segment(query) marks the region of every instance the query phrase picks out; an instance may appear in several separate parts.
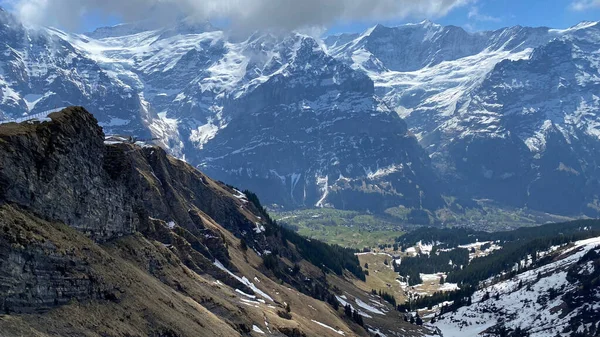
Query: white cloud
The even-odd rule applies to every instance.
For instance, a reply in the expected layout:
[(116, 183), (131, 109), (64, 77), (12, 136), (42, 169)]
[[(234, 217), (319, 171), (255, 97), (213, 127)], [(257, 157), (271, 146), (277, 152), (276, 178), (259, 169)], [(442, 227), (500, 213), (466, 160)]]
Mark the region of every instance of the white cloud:
[(453, 9), (470, 3), (475, 0), (8, 0), (12, 2), (12, 7), (26, 22), (45, 25), (57, 25), (70, 28), (77, 28), (85, 14), (92, 13), (110, 16), (117, 16), (129, 21), (137, 20), (151, 17), (156, 20), (170, 21), (178, 17), (183, 13), (199, 20), (216, 19), (226, 19), (239, 29), (260, 29), (264, 28), (291, 29), (314, 26), (328, 26), (340, 21), (355, 21), (401, 19), (410, 17), (435, 19), (444, 16)]
[(600, 8), (600, 0), (576, 0), (572, 2), (570, 6), (572, 10), (579, 11), (581, 11), (593, 8)]
[(476, 6), (472, 6), (474, 7), (471, 7), (468, 13), (468, 18), (476, 21), (485, 22), (502, 22), (501, 18), (495, 17), (480, 13), (478, 7)]

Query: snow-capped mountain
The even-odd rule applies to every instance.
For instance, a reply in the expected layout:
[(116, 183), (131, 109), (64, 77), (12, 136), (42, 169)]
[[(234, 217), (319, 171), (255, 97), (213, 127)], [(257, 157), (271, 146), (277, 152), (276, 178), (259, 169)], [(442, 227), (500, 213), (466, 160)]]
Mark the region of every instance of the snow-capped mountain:
[[(375, 96), (373, 82), (369, 77), (329, 55), (320, 40), (300, 34), (281, 36), (257, 33), (240, 42), (208, 24), (183, 21), (176, 26), (152, 30), (142, 23), (103, 28), (87, 35), (69, 34), (52, 28), (36, 29), (25, 28), (4, 11), (4, 34), (9, 35), (4, 47), (10, 58), (2, 61), (3, 102), (0, 108), (10, 119), (56, 106), (83, 105), (93, 112), (108, 133), (131, 134), (157, 137), (174, 154), (196, 165), (215, 178), (256, 191), (268, 202), (292, 206), (326, 206), (378, 210), (397, 205), (434, 208), (442, 205), (440, 191), (428, 157), (401, 119)], [(13, 76), (15, 63), (23, 75)]]
[(93, 59), (89, 58), (88, 53), (75, 47), (67, 41), (53, 34), (53, 30), (27, 29), (10, 14), (0, 8), (0, 38), (2, 42), (0, 46), (0, 109), (4, 118), (13, 118), (75, 104), (88, 106), (91, 110), (99, 112), (98, 117), (103, 125), (120, 125), (125, 126), (125, 122), (134, 121), (129, 128), (125, 128), (129, 133), (150, 134), (141, 126), (149, 117), (143, 113), (136, 92), (125, 86), (121, 85), (117, 79), (110, 76)]
[(457, 27), (445, 27), (427, 22), (391, 28), (377, 26), (360, 35), (331, 37), (325, 40), (332, 55), (369, 75), (375, 83), (377, 95), (407, 121), (410, 130), (416, 134), (420, 142), (430, 153), (437, 170), (453, 189), (455, 194), (489, 198), (513, 205), (566, 214), (598, 215), (598, 175), (596, 160), (600, 146), (600, 119), (597, 93), (599, 80), (598, 57), (600, 50), (600, 25), (595, 22), (585, 22), (566, 30), (514, 27), (491, 32), (469, 33)]
[[(445, 206), (441, 194), (493, 198), (506, 203), (567, 214), (598, 214), (598, 175), (594, 161), (598, 156), (597, 101), (594, 91), (597, 76), (598, 24), (588, 22), (566, 30), (514, 27), (492, 32), (468, 33), (458, 27), (445, 27), (429, 22), (390, 28), (379, 25), (362, 34), (333, 36), (322, 40), (297, 33), (282, 36), (259, 32), (242, 41), (209, 24), (184, 20), (174, 26), (157, 29), (145, 22), (102, 28), (85, 35), (70, 34), (53, 28), (26, 28), (7, 12), (1, 10), (0, 119), (10, 119), (68, 105), (82, 105), (91, 110), (108, 133), (155, 137), (174, 155), (196, 165), (215, 178), (256, 191), (264, 201), (292, 207), (330, 205), (341, 208), (380, 210), (393, 206), (434, 209)], [(557, 65), (550, 71), (539, 71), (549, 65)], [(564, 183), (547, 187), (558, 178)]]

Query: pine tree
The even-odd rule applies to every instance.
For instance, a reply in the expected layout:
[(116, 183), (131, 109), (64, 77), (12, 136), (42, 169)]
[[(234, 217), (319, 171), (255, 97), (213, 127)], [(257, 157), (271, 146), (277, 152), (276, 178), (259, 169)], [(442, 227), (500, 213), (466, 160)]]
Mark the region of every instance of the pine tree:
[(345, 314), (348, 318), (352, 318), (352, 307), (348, 304), (347, 304), (344, 309)]
[(241, 239), (240, 244), (240, 249), (245, 252), (246, 250), (247, 252), (248, 247), (246, 242), (245, 239)]
[(416, 316), (415, 323), (420, 326), (423, 325), (423, 321), (419, 315), (417, 311)]
[(362, 317), (357, 310), (354, 310), (352, 317), (355, 323), (356, 323), (361, 326), (364, 326), (364, 322)]

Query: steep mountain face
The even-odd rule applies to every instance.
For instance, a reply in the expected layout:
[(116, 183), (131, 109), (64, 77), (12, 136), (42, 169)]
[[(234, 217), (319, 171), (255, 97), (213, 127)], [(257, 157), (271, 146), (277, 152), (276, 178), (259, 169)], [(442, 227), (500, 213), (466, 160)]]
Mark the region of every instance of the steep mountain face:
[(395, 27), (388, 27), (381, 25), (377, 25), (361, 34), (348, 34), (327, 37), (324, 41), (332, 55), (369, 72), (379, 73), (391, 71), (402, 72), (410, 72), (429, 67), (434, 67), (445, 61), (452, 61), (478, 54), (484, 51), (508, 50), (514, 52), (519, 52), (547, 41), (550, 34), (547, 28), (512, 27), (495, 31), (470, 33), (457, 26), (443, 26), (427, 21), (416, 24), (411, 24)]
[(453, 60), (478, 53), (483, 49), (488, 37), (482, 34), (478, 35), (469, 34), (460, 28), (451, 26), (446, 27), (426, 21), (419, 24), (411, 24), (392, 28), (381, 25), (377, 25), (362, 34), (331, 36), (324, 40), (333, 54), (348, 61), (359, 64), (367, 70), (378, 71), (392, 70), (397, 71), (412, 71), (438, 64), (443, 61)]
[[(513, 61), (504, 61), (498, 64), (478, 89), (471, 94), (471, 101), (465, 104), (464, 108), (478, 113), (457, 127), (472, 130), (494, 130), (493, 134), (473, 135), (463, 135), (462, 139), (449, 144), (449, 151), (456, 154), (453, 163), (466, 182), (467, 176), (484, 186), (489, 183), (507, 185), (507, 192), (488, 194), (508, 203), (511, 198), (518, 203), (549, 212), (598, 214), (598, 179), (597, 162), (600, 131), (597, 98), (594, 94), (598, 88), (598, 51), (586, 50), (590, 46), (588, 41), (574, 40), (555, 40), (534, 50), (529, 60)], [(490, 138), (495, 138), (498, 148), (504, 149), (493, 156), (485, 154)], [(563, 195), (564, 199), (549, 199), (547, 195)], [(460, 164), (458, 158), (463, 158)]]
[[(187, 164), (169, 156), (159, 147), (121, 141), (117, 138), (106, 140), (95, 118), (82, 108), (69, 108), (50, 115), (49, 121), (0, 124), (0, 311), (0, 336), (28, 335), (45, 336), (66, 335), (117, 336), (339, 336), (369, 336), (367, 329), (402, 331), (418, 337), (428, 330), (412, 327), (393, 316), (393, 308), (380, 304), (387, 314), (365, 318), (364, 328), (345, 317), (334, 295), (346, 294), (367, 301), (370, 296), (354, 286), (351, 274), (341, 268), (354, 266), (360, 270), (356, 257), (351, 253), (293, 235), (272, 223), (255, 197), (214, 181)], [(317, 250), (329, 252), (319, 258), (323, 266), (317, 267), (304, 258)], [(329, 287), (332, 281), (341, 288)], [(325, 266), (336, 266), (339, 270), (329, 269)]]
[[(443, 27), (429, 23), (392, 28), (377, 27), (357, 37), (332, 37), (326, 40), (333, 55), (366, 73), (374, 80), (377, 94), (406, 121), (421, 143), (430, 153), (437, 170), (453, 189), (453, 194), (492, 199), (511, 205), (564, 214), (598, 215), (598, 174), (595, 163), (599, 146), (598, 102), (595, 93), (599, 77), (598, 62), (599, 24), (587, 22), (565, 30), (514, 27), (492, 32), (467, 33), (456, 27)], [(419, 41), (415, 46), (406, 41), (407, 36)], [(420, 56), (410, 60), (412, 53)]]
[(197, 155), (202, 169), (223, 180), (262, 191), (268, 202), (312, 206), (333, 205), (340, 208), (382, 210), (392, 205), (403, 204), (413, 207), (433, 207), (441, 205), (441, 200), (427, 156), (420, 148), (415, 138), (408, 135), (405, 123), (374, 97), (373, 83), (364, 75), (353, 70), (330, 57), (322, 51), (312, 38), (296, 37), (293, 42), (296, 46), (292, 59), (281, 72), (273, 75), (260, 86), (223, 107), (223, 115), (234, 116), (225, 129), (218, 133)]

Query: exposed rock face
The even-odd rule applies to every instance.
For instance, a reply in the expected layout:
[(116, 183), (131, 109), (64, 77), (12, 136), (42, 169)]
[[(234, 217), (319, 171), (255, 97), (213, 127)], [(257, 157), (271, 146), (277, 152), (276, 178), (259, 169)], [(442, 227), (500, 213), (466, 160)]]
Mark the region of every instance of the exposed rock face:
[(194, 162), (199, 161), (203, 170), (218, 179), (259, 191), (267, 203), (278, 203), (286, 205), (323, 206), (328, 204), (343, 208), (381, 211), (392, 205), (404, 204), (410, 207), (434, 207), (441, 206), (440, 187), (435, 184), (435, 175), (431, 169), (429, 159), (415, 139), (408, 134), (405, 122), (374, 97), (373, 83), (368, 77), (351, 69), (318, 50), (319, 46), (311, 38), (300, 38), (295, 57), (284, 74), (275, 75), (260, 86), (224, 108), (224, 113), (237, 116), (206, 145), (197, 157), (188, 157)]
[[(368, 336), (365, 329), (345, 320), (332, 291), (341, 291), (328, 285), (333, 273), (336, 286), (344, 287), (344, 292), (368, 301), (372, 296), (355, 287), (345, 274), (349, 271), (358, 277), (362, 271), (354, 252), (306, 239), (273, 223), (254, 194), (246, 194), (209, 178), (186, 163), (169, 156), (159, 147), (105, 139), (94, 117), (83, 108), (72, 107), (50, 115), (50, 121), (0, 124), (0, 312), (9, 315), (0, 319), (0, 334), (48, 336), (52, 335), (161, 336), (242, 336), (259, 330), (268, 335), (280, 337), (289, 333), (302, 336), (337, 336), (341, 330), (347, 336)], [(417, 334), (427, 333), (424, 329), (405, 326), (394, 314), (394, 308), (381, 304), (391, 314), (368, 318), (369, 326), (385, 326), (392, 331), (413, 331)], [(280, 313), (286, 310), (286, 302), (294, 308), (290, 318), (282, 318)], [(312, 324), (314, 319), (336, 329)], [(308, 261), (323, 261), (318, 267)]]
[(1, 231), (0, 238), (0, 308), (3, 314), (40, 311), (65, 304), (74, 299), (83, 300), (93, 298), (102, 298), (104, 294), (101, 285), (93, 276), (89, 264), (74, 255), (62, 254), (56, 246), (49, 242), (43, 242), (36, 238), (27, 235), (32, 226), (43, 226), (44, 221), (25, 214), (18, 209), (6, 205), (0, 208), (0, 227)]
[[(189, 201), (232, 231), (251, 231), (254, 225), (235, 211), (235, 204), (225, 202), (209, 188), (207, 178), (192, 168), (168, 158), (165, 152), (157, 147), (138, 149), (122, 144), (104, 145), (104, 135), (94, 117), (82, 108), (69, 108), (51, 115), (52, 121), (39, 124), (7, 124), (1, 126), (0, 143), (0, 179), (2, 188), (0, 194), (5, 201), (19, 204), (48, 219), (63, 222), (87, 234), (95, 240), (103, 240), (130, 233), (138, 229), (142, 218), (148, 215), (159, 219), (172, 220), (184, 228), (196, 228), (191, 213), (184, 205)], [(141, 210), (150, 214), (140, 214)]]
[[(600, 210), (598, 206), (600, 179), (597, 162), (600, 146), (600, 121), (595, 97), (591, 92), (596, 91), (600, 84), (592, 78), (598, 75), (597, 55), (586, 51), (590, 42), (585, 39), (574, 38), (553, 41), (533, 50), (529, 60), (505, 61), (498, 64), (482, 83), (481, 87), (471, 93), (469, 101), (462, 102), (460, 108), (479, 111), (458, 125), (458, 129), (471, 130), (452, 140), (442, 140), (449, 152), (449, 167), (455, 167), (455, 178), (475, 194), (518, 206), (525, 205), (534, 209), (562, 214), (585, 214), (589, 216), (598, 216)], [(599, 30), (594, 26), (588, 30)], [(496, 148), (493, 154), (489, 148)]]
[(41, 125), (15, 124), (3, 125), (0, 137), (0, 195), (6, 201), (19, 204), (46, 218), (63, 222), (88, 234), (95, 239), (105, 239), (120, 235), (132, 233), (137, 227), (139, 220), (134, 214), (134, 207), (131, 197), (125, 187), (112, 181), (108, 173), (103, 167), (105, 152), (103, 132), (92, 115), (76, 108), (53, 115), (54, 121)]
[[(212, 262), (216, 259), (229, 266), (229, 257), (222, 238), (211, 226), (210, 221), (215, 220), (239, 237), (245, 236), (258, 249), (266, 249), (265, 237), (254, 232), (256, 225), (247, 217), (253, 214), (238, 212), (239, 204), (232, 201), (227, 192), (199, 172), (183, 163), (168, 157), (164, 151), (157, 147), (140, 148), (130, 144), (104, 144), (104, 135), (95, 118), (82, 108), (73, 107), (50, 115), (51, 121), (32, 124), (5, 124), (0, 127), (0, 203), (14, 204), (49, 221), (62, 222), (82, 232), (95, 241), (104, 241), (141, 231), (168, 244), (178, 244), (177, 239), (168, 231), (160, 230), (161, 227), (173, 227), (185, 240), (180, 245), (191, 245), (191, 249), (186, 249), (186, 264), (197, 271), (221, 275), (226, 283), (252, 293), (248, 288), (213, 266)], [(85, 263), (72, 257), (60, 256), (55, 247), (41, 244), (26, 250), (5, 250), (1, 252), (6, 262), (1, 268), (6, 274), (8, 292), (15, 295), (5, 298), (5, 308), (9, 311), (28, 311), (27, 307), (42, 309), (55, 305), (63, 304), (71, 298), (94, 298), (101, 295)], [(27, 222), (8, 215), (3, 225), (8, 229)], [(17, 234), (7, 238), (6, 247), (20, 242)]]

